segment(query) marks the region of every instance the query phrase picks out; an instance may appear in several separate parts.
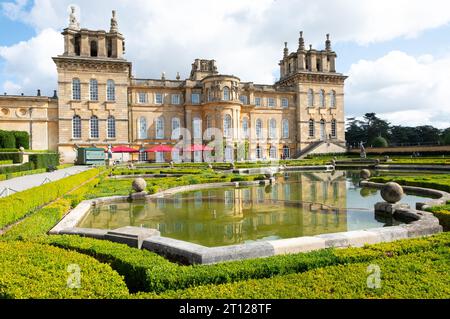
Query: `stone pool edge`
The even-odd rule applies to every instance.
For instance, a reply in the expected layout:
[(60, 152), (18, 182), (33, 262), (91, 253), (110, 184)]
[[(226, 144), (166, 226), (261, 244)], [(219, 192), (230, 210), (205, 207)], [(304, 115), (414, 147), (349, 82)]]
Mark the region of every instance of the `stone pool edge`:
[[(424, 203), (416, 203), (416, 209), (408, 208), (397, 209), (396, 214), (414, 221), (404, 225), (318, 235), (268, 241), (263, 241), (237, 245), (218, 247), (206, 247), (188, 242), (155, 235), (143, 238), (147, 234), (137, 227), (126, 227), (125, 231), (121, 229), (127, 235), (126, 240), (121, 237), (110, 236), (115, 230), (90, 229), (78, 228), (76, 226), (92, 207), (99, 204), (128, 200), (129, 196), (116, 196), (83, 201), (63, 218), (48, 234), (52, 235), (59, 234), (78, 235), (84, 237), (109, 240), (124, 243), (137, 248), (152, 251), (171, 260), (187, 264), (213, 264), (222, 262), (267, 257), (279, 255), (300, 253), (329, 248), (361, 247), (367, 244), (371, 244), (432, 235), (444, 231), (438, 220), (432, 213), (421, 211), (431, 206), (441, 205), (450, 200), (450, 194), (442, 191), (425, 188), (404, 186), (405, 191), (430, 196), (440, 197)], [(192, 185), (177, 187), (152, 195), (145, 196), (149, 199), (158, 198), (182, 192), (212, 188), (234, 186), (247, 186), (263, 183), (267, 184), (271, 181), (255, 181), (253, 182), (233, 182)], [(381, 188), (384, 184), (361, 181), (361, 187)]]

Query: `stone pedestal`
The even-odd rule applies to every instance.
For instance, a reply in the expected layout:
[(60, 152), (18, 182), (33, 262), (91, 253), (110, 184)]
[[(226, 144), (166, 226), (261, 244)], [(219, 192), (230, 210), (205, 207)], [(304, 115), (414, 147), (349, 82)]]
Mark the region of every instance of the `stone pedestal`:
[(378, 213), (382, 213), (390, 215), (392, 215), (398, 210), (410, 209), (409, 208), (411, 207), (407, 204), (397, 203), (393, 204), (385, 202), (380, 202), (375, 204), (375, 212)]
[(140, 192), (131, 194), (131, 200), (141, 200), (145, 199), (145, 198), (148, 194), (147, 192), (143, 191), (144, 192)]
[(114, 165), (114, 161), (111, 159), (106, 159), (105, 162), (106, 167), (112, 167)]

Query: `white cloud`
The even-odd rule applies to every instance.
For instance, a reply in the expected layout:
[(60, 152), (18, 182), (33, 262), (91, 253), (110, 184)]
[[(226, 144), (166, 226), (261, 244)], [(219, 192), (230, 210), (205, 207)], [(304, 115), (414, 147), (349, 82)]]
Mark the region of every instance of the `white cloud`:
[(450, 69), (450, 56), (437, 59), (429, 55), (416, 58), (403, 52), (394, 51), (374, 61), (362, 60), (352, 65), (349, 73), (350, 77), (347, 83), (346, 111), (348, 115), (356, 116), (369, 112), (374, 112), (396, 124), (408, 125), (431, 124), (440, 127), (450, 127), (450, 102), (448, 91), (450, 84), (450, 77), (448, 73)]
[(42, 93), (51, 94), (52, 90), (57, 88), (56, 69), (55, 65), (51, 59), (52, 56), (56, 56), (60, 51), (63, 41), (62, 36), (57, 32), (52, 29), (45, 29), (35, 37), (27, 41), (20, 42), (10, 47), (0, 47), (0, 58), (5, 59), (5, 67), (3, 71), (10, 79), (6, 81), (3, 86), (7, 93), (12, 94), (17, 94), (23, 92), (27, 94), (34, 94), (39, 87), (42, 91)]

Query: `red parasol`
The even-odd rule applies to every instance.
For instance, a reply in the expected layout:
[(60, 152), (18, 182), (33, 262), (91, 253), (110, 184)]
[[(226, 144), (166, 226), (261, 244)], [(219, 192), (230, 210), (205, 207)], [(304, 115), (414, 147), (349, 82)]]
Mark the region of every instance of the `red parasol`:
[(214, 149), (208, 146), (200, 145), (191, 145), (183, 149), (187, 152), (191, 152), (206, 151), (213, 151)]
[(145, 152), (150, 153), (171, 153), (174, 148), (168, 145), (157, 145), (159, 146), (155, 146), (149, 149), (145, 150)]
[(110, 150), (114, 153), (138, 153), (139, 151), (135, 149), (125, 146), (118, 146), (111, 149), (113, 150)]

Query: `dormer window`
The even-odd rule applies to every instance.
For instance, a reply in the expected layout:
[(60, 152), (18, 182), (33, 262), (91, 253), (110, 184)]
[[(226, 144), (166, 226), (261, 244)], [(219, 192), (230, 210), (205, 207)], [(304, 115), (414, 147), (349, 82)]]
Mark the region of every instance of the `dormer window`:
[(98, 55), (98, 48), (97, 41), (94, 40), (90, 42), (90, 56), (93, 57), (97, 57)]
[(230, 99), (230, 91), (228, 87), (224, 87), (223, 92), (223, 100), (225, 101), (229, 101)]

